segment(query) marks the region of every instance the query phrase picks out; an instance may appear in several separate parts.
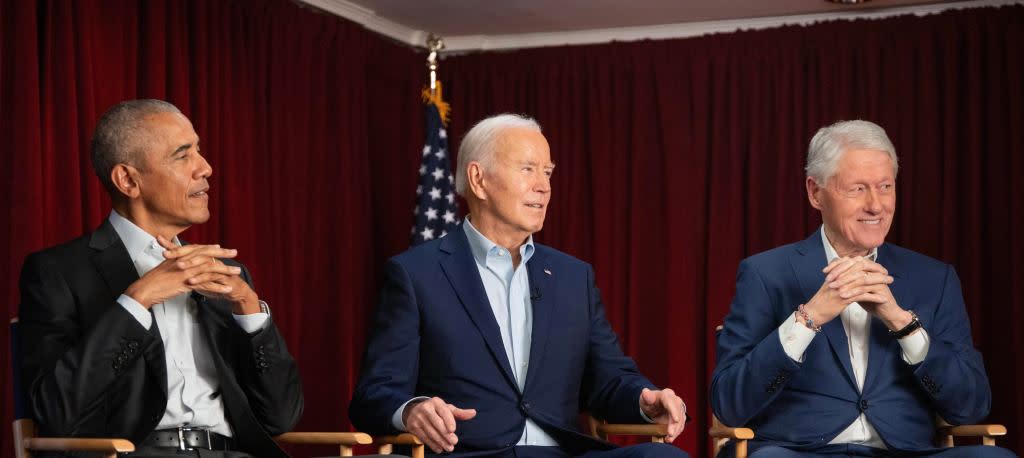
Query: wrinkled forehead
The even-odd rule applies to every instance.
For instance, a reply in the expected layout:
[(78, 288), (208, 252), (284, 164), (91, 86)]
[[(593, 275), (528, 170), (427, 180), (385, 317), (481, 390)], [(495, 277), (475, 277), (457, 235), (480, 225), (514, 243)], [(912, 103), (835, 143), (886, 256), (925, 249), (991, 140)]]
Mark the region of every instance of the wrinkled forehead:
[(516, 127), (505, 129), (496, 137), (494, 148), (495, 159), (503, 162), (508, 161), (518, 162), (523, 161), (535, 162), (541, 165), (551, 165), (550, 147), (546, 139), (541, 132), (532, 129)]
[(843, 152), (837, 163), (832, 177), (843, 181), (854, 180), (868, 180), (872, 181), (895, 180), (895, 165), (889, 153), (881, 150), (859, 149), (850, 149)]

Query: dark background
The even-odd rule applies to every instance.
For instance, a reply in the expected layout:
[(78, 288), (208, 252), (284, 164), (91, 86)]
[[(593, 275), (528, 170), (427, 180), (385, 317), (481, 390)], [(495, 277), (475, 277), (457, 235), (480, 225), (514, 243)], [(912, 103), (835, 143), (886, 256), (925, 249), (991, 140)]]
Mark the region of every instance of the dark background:
[[(547, 223), (538, 239), (594, 264), (610, 318), (626, 350), (654, 382), (678, 390), (696, 418), (675, 443), (699, 457), (709, 453), (707, 385), (714, 362), (713, 329), (726, 315), (740, 258), (805, 237), (821, 223), (805, 199), (802, 168), (807, 143), (817, 128), (840, 119), (865, 118), (885, 126), (900, 155), (897, 216), (889, 240), (955, 265), (962, 280), (976, 345), (984, 354), (995, 397), (990, 421), (1006, 424), (1011, 434), (999, 443), (1021, 453), (1024, 397), (1018, 388), (1024, 345), (1024, 240), (1024, 133), (1024, 5), (872, 20), (841, 21), (693, 38), (471, 54), (444, 59), (440, 75), (453, 111), (449, 134), (453, 150), (471, 123), (496, 112), (523, 112), (539, 119), (557, 165)], [(345, 20), (284, 0), (222, 1), (0, 1), (0, 194), (8, 197), (0, 205), (0, 296), (10, 318), (17, 315), (19, 270), (25, 254), (91, 232), (109, 213), (109, 201), (92, 172), (87, 145), (97, 116), (122, 99), (152, 97), (170, 100), (192, 119), (213, 169), (210, 222), (184, 234), (192, 242), (217, 242), (240, 250), (304, 374), (307, 404), (300, 430), (348, 430), (346, 408), (356, 378), (383, 260), (407, 248), (423, 133), (420, 91), (425, 79), (424, 53), (389, 41)], [(0, 407), (6, 425), (11, 421), (9, 354), (3, 350)], [(11, 434), (0, 434), (0, 454), (12, 457)]]

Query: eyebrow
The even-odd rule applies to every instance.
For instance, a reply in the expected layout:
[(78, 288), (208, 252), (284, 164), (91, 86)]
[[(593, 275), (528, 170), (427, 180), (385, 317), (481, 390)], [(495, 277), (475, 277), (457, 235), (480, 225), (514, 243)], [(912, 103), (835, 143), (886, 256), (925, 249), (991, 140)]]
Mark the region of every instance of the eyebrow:
[(174, 155), (182, 151), (184, 151), (189, 149), (194, 145), (191, 143), (187, 143), (189, 144), (184, 144), (176, 148), (170, 155)]

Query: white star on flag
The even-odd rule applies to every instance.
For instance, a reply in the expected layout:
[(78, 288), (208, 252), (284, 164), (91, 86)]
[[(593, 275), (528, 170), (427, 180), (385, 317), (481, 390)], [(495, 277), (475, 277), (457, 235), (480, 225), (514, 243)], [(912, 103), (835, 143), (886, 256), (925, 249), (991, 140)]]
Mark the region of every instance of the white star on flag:
[(417, 206), (414, 211), (413, 226), (411, 233), (411, 244), (415, 245), (440, 238), (458, 229), (458, 202), (454, 195), (451, 156), (448, 149), (447, 134), (437, 106), (431, 101), (427, 101), (425, 108), (425, 139), (418, 171), (419, 176), (415, 199)]

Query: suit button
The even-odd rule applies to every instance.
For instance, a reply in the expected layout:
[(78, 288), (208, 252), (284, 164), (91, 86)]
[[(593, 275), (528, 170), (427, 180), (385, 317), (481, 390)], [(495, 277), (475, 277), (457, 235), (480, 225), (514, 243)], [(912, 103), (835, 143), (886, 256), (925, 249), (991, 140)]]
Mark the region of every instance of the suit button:
[(525, 413), (529, 412), (530, 408), (530, 404), (527, 402), (522, 402), (520, 406), (522, 411)]
[(859, 405), (861, 411), (866, 411), (868, 408), (869, 404), (867, 400), (861, 400)]

